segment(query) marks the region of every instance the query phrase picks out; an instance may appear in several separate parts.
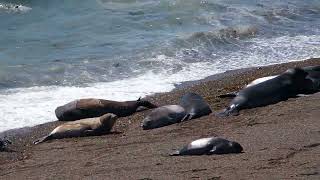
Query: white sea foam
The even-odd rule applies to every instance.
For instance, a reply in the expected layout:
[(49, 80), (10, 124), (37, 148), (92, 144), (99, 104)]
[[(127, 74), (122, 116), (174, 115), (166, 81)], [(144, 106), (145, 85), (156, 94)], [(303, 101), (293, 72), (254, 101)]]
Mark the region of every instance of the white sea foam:
[(18, 88), (0, 92), (0, 123), (0, 132), (10, 129), (30, 126), (56, 120), (54, 112), (55, 108), (70, 101), (81, 98), (101, 98), (121, 101), (126, 100), (133, 100), (137, 99), (141, 96), (146, 96), (158, 92), (167, 92), (173, 89), (175, 84), (185, 81), (199, 80), (213, 74), (220, 73), (228, 70), (253, 66), (258, 66), (305, 59), (312, 57), (320, 57), (320, 47), (314, 45), (320, 43), (320, 36), (297, 36), (295, 37), (284, 37), (269, 39), (256, 39), (256, 43), (246, 53), (234, 52), (222, 58), (204, 62), (186, 63), (178, 59), (174, 59), (161, 55), (154, 59), (168, 64), (168, 66), (172, 63), (179, 63), (182, 67), (182, 71), (174, 72), (164, 69), (160, 74), (149, 71), (140, 76), (111, 82), (99, 83), (91, 84), (90, 87), (70, 87), (52, 86), (24, 88)]
[(7, 11), (8, 12), (17, 12), (24, 13), (29, 11), (33, 9), (31, 8), (26, 6), (13, 4), (4, 4), (0, 3), (0, 11), (3, 10)]

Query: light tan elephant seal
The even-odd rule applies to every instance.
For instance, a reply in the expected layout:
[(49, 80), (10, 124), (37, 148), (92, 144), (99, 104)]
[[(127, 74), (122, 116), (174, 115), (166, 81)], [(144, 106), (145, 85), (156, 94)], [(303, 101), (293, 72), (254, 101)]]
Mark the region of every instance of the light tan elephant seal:
[(34, 141), (34, 144), (42, 143), (43, 142), (54, 139), (58, 139), (76, 137), (87, 136), (100, 135), (105, 134), (111, 131), (112, 128), (116, 121), (117, 117), (115, 114), (108, 113), (100, 117), (83, 119), (75, 121), (65, 123), (55, 128), (49, 135)]

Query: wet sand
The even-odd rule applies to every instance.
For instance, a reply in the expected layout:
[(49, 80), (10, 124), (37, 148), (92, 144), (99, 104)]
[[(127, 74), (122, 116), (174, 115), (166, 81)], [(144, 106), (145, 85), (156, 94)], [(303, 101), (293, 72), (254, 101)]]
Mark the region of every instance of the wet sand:
[[(213, 179), (320, 179), (320, 92), (306, 97), (293, 98), (273, 105), (240, 111), (240, 115), (224, 118), (217, 118), (213, 114), (193, 120), (157, 129), (145, 131), (139, 127), (142, 120), (151, 110), (140, 112), (128, 117), (119, 119), (114, 128), (112, 134), (100, 136), (55, 140), (37, 145), (32, 145), (32, 141), (47, 134), (57, 125), (62, 122), (53, 122), (40, 125), (34, 127), (5, 132), (0, 136), (7, 135), (13, 142), (8, 152), (0, 152), (0, 179)], [(208, 102), (214, 112), (220, 111), (227, 106), (231, 99), (219, 99), (217, 95), (232, 91), (238, 90), (251, 81), (260, 77), (278, 74), (292, 67), (301, 67), (311, 65), (320, 65), (320, 59), (311, 59), (309, 60), (228, 72), (199, 81), (184, 83), (172, 92), (156, 94), (147, 98), (159, 105), (176, 104), (185, 92), (196, 92), (203, 96)], [(244, 148), (244, 153), (238, 154), (202, 156), (169, 157), (168, 154), (195, 139), (209, 136), (218, 136), (239, 142)]]

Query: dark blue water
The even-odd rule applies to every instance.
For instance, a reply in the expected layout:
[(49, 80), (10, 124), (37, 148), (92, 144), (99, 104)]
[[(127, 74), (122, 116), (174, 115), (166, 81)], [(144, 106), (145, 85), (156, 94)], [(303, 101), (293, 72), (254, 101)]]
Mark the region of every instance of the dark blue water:
[[(38, 0), (0, 1), (0, 100), (1, 116), (9, 120), (0, 125), (0, 131), (11, 127), (10, 122), (19, 122), (16, 127), (54, 120), (53, 110), (56, 106), (75, 98), (94, 97), (123, 100), (136, 98), (143, 95), (171, 90), (175, 83), (203, 78), (210, 75), (231, 69), (293, 61), (320, 56), (320, 0), (314, 0), (196, 0), (98, 0), (94, 1), (82, 0), (54, 0), (48, 1)], [(27, 117), (20, 118), (21, 113), (27, 113)]]

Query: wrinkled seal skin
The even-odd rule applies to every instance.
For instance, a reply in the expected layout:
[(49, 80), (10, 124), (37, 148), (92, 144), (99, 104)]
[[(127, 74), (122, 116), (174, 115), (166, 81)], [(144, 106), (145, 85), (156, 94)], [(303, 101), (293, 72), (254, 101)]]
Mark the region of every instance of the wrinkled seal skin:
[(244, 150), (243, 149), (242, 147), (239, 143), (231, 141), (221, 138), (214, 137), (211, 137), (207, 138), (202, 138), (194, 141), (185, 146), (181, 149), (169, 155), (173, 156), (194, 155), (204, 155), (219, 154), (240, 153)]
[(162, 106), (155, 109), (147, 116), (145, 118), (143, 121), (141, 127), (142, 125), (143, 130), (158, 128), (176, 123), (178, 123), (182, 121), (186, 116), (187, 115), (183, 107), (182, 107), (178, 105), (169, 105), (165, 106)]
[(211, 109), (204, 99), (199, 95), (195, 93), (188, 93), (183, 96), (182, 97), (179, 104), (183, 107), (188, 115), (189, 115), (187, 119), (184, 120), (188, 120), (198, 118), (207, 115), (208, 115), (213, 112), (212, 111)]
[(115, 114), (120, 117), (129, 116), (136, 112), (139, 107), (153, 108), (158, 107), (148, 101), (138, 99), (137, 101), (130, 101), (120, 102), (100, 99), (96, 99), (90, 98), (92, 99), (81, 99), (73, 101), (62, 106), (57, 107), (55, 111), (56, 117), (61, 121), (70, 121), (82, 119), (87, 118), (98, 117), (102, 115), (107, 113), (111, 113)]
[(89, 136), (98, 135), (102, 135), (110, 132), (112, 128), (116, 121), (117, 117), (115, 114), (113, 114), (109, 113), (97, 118), (89, 118), (65, 123), (55, 128), (49, 135), (39, 139), (34, 142), (34, 144), (42, 143), (43, 142), (54, 139), (58, 139), (76, 137)]
[(295, 97), (296, 95), (304, 93), (308, 89), (313, 86), (313, 82), (310, 79), (306, 78), (308, 74), (307, 72), (299, 68), (290, 69), (283, 73), (271, 79), (249, 87), (240, 90), (236, 97), (232, 101), (228, 108), (221, 112), (216, 115), (221, 117), (230, 115), (230, 114), (234, 115), (238, 115), (241, 109), (245, 109), (258, 107), (276, 103), (282, 101), (286, 100), (291, 97)]

